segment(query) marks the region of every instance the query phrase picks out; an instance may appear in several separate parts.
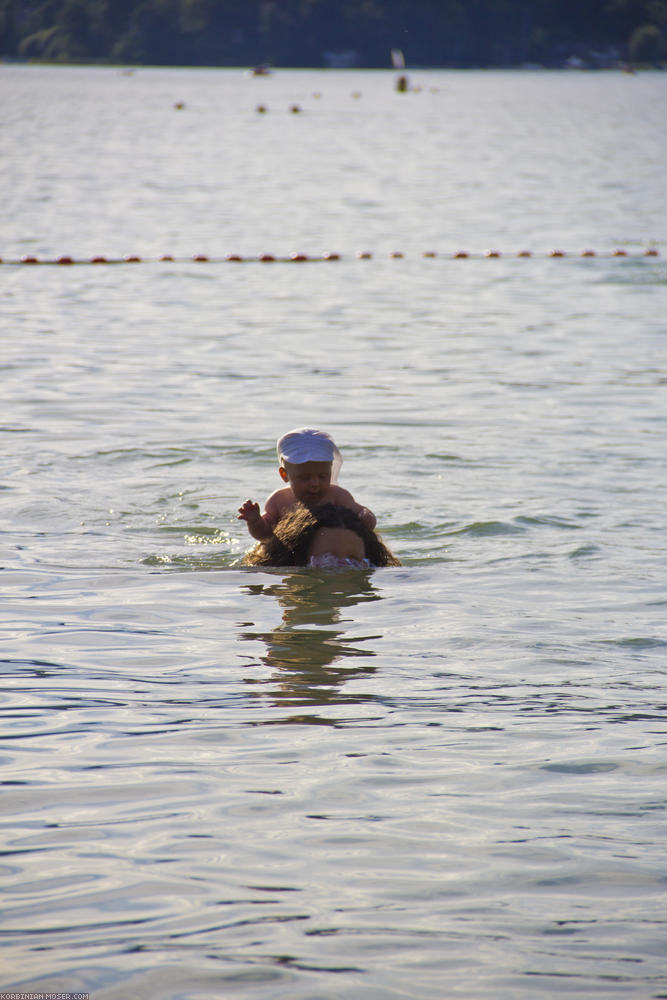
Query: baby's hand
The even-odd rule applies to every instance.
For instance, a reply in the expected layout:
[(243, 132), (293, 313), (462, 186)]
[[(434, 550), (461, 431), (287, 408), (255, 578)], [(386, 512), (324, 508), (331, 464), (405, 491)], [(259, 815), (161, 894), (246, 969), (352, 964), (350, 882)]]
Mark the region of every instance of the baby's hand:
[(239, 509), (238, 514), (238, 519), (243, 520), (250, 524), (256, 524), (261, 517), (259, 505), (248, 498)]
[(259, 541), (264, 541), (272, 537), (272, 530), (260, 513), (259, 505), (251, 500), (246, 500), (244, 504), (239, 508), (238, 519), (246, 521), (248, 530), (252, 537)]
[(375, 528), (377, 522), (374, 514), (369, 509), (364, 507), (359, 513), (359, 518), (364, 525), (368, 528), (372, 530)]

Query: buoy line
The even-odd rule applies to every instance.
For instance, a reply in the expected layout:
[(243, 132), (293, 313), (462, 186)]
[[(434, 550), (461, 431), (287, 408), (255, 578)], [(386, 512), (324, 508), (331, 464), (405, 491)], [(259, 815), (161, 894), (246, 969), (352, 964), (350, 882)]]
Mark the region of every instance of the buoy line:
[[(25, 255), (20, 258), (0, 259), (0, 265), (57, 265), (61, 266), (88, 265), (111, 265), (131, 263), (269, 263), (338, 261), (346, 259), (364, 260), (379, 259), (404, 259), (410, 255), (401, 251), (395, 251), (382, 255), (366, 251), (359, 251), (347, 257), (342, 254), (331, 252), (315, 255), (294, 252), (286, 256), (269, 253), (246, 255), (231, 253), (221, 256), (198, 254), (187, 257), (165, 254), (147, 257), (131, 254), (120, 257), (98, 255), (88, 258), (75, 258), (65, 254), (54, 258), (45, 258), (34, 255)], [(564, 258), (626, 258), (635, 259), (660, 257), (660, 251), (654, 246), (641, 251), (629, 251), (621, 248), (600, 252), (589, 249), (574, 252), (555, 249), (544, 252), (535, 252), (527, 250), (505, 253), (495, 250), (472, 252), (461, 250), (449, 252), (424, 251), (420, 256), (425, 259), (451, 260), (466, 259), (510, 259), (543, 258), (559, 259)]]

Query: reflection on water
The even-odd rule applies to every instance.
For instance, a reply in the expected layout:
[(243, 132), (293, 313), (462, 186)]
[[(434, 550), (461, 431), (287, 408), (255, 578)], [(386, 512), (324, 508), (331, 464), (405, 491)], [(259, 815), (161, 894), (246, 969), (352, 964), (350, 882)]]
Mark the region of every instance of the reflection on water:
[[(266, 653), (260, 660), (275, 671), (269, 677), (247, 683), (262, 683), (262, 695), (269, 692), (274, 705), (322, 705), (360, 700), (359, 696), (342, 693), (342, 688), (346, 681), (374, 673), (375, 668), (357, 660), (371, 658), (377, 654), (366, 644), (380, 635), (350, 635), (345, 626), (355, 618), (344, 618), (343, 610), (364, 603), (382, 599), (371, 581), (372, 572), (315, 572), (310, 570), (291, 572), (274, 585), (252, 584), (243, 588), (248, 594), (274, 596), (282, 612), (282, 622), (269, 632), (243, 631), (239, 637), (245, 640), (262, 640), (266, 645)], [(299, 716), (300, 721), (323, 722), (321, 718)], [(294, 716), (285, 721), (295, 722)]]

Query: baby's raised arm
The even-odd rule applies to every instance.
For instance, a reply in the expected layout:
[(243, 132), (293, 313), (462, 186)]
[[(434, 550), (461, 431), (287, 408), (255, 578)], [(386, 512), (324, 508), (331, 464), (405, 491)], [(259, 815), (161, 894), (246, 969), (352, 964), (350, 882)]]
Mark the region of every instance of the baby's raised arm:
[(273, 535), (272, 527), (265, 518), (261, 515), (259, 505), (248, 498), (239, 509), (238, 514), (238, 519), (246, 521), (248, 530), (252, 537), (260, 541), (265, 541)]

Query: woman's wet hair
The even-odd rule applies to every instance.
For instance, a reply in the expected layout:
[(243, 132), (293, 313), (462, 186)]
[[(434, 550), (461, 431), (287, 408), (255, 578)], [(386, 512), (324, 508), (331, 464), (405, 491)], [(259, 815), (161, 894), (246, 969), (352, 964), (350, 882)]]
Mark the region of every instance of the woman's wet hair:
[(315, 535), (320, 528), (342, 528), (355, 532), (363, 540), (365, 556), (373, 566), (400, 566), (400, 562), (373, 530), (365, 526), (352, 509), (332, 504), (324, 504), (311, 509), (301, 504), (284, 514), (276, 525), (272, 537), (255, 545), (244, 557), (241, 565), (268, 566), (304, 566), (308, 564), (310, 551)]

